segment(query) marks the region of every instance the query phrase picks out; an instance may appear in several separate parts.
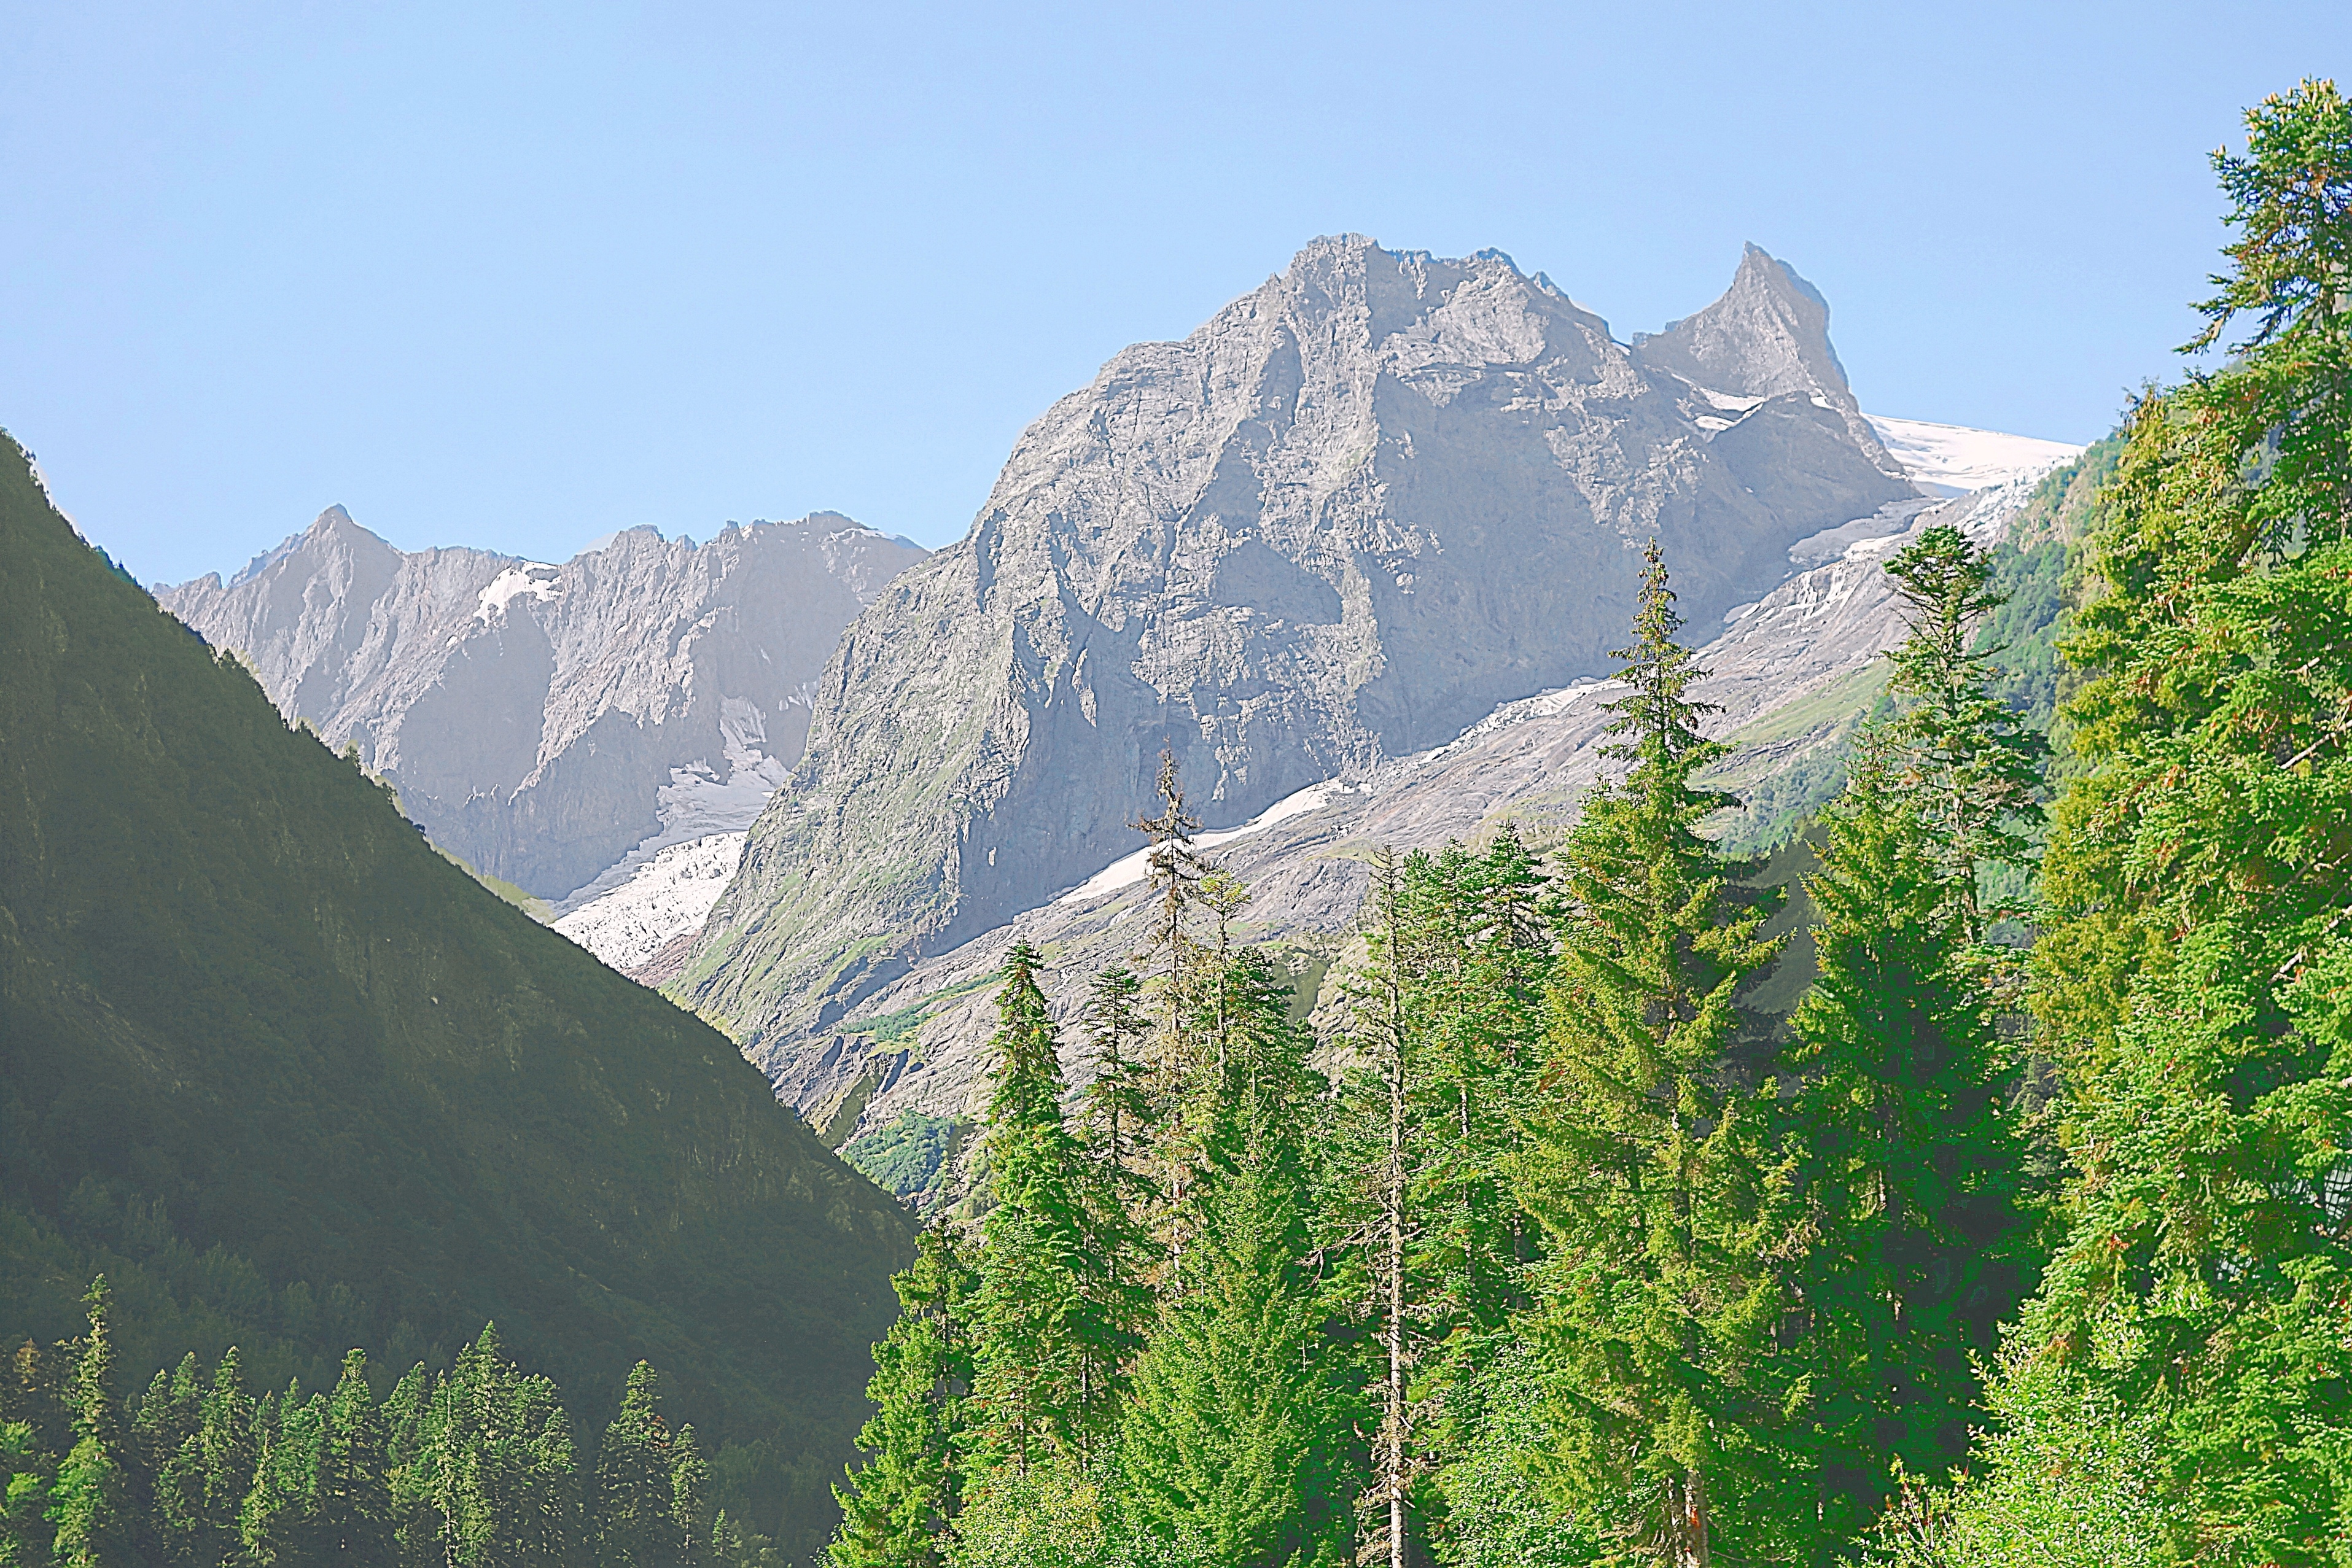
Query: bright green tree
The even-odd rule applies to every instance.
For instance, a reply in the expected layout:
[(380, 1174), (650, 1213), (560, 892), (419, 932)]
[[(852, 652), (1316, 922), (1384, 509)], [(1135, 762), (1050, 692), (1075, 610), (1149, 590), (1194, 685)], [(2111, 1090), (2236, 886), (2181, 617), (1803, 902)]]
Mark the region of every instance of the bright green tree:
[(188, 1541), (189, 1561), (209, 1568), (226, 1561), (242, 1548), (240, 1513), (259, 1464), (255, 1404), (244, 1388), (239, 1351), (234, 1345), (225, 1351), (202, 1401), (197, 1438), (200, 1490), (193, 1500), (201, 1505)]
[[(566, 1563), (580, 1541), (577, 1455), (555, 1385), (543, 1376), (529, 1375), (505, 1359), (494, 1325), (488, 1325), (425, 1398), (412, 1465), (428, 1510), (426, 1522), (447, 1563), (467, 1568), (551, 1568)], [(420, 1544), (413, 1537), (404, 1546), (413, 1553)]]
[(1197, 1539), (1212, 1561), (1238, 1568), (1345, 1562), (1357, 1486), (1350, 1405), (1328, 1345), (1328, 1311), (1310, 1266), (1312, 1188), (1307, 1142), (1323, 1082), (1307, 1066), (1308, 1037), (1287, 1019), (1289, 989), (1258, 954), (1236, 953), (1211, 977), (1202, 1005), (1225, 1025), (1219, 1092), (1210, 1098), (1195, 1199), (1201, 1222), (1182, 1297), (1171, 1300), (1136, 1369), (1121, 1436), (1121, 1496), (1128, 1514), (1168, 1544)]
[(2141, 402), (2090, 548), (2095, 587), (2064, 653), (2087, 678), (2067, 705), (2084, 768), (2055, 807), (2043, 881), (2049, 924), (2034, 955), (2036, 1015), (2063, 1056), (2078, 1095), (2065, 1131), (2078, 1178), (2065, 1195), (2066, 1238), (2019, 1331), (2020, 1354), (2057, 1369), (2110, 1404), (2155, 1416), (2156, 1494), (2175, 1558), (2216, 1563), (2308, 1564), (2352, 1563), (2352, 869), (2345, 831), (2352, 811), (2352, 110), (2331, 83), (2310, 81), (2249, 111), (2247, 152), (2216, 156), (2238, 230), (2200, 346), (2243, 315), (2256, 322), (2225, 367)]
[(1787, 1521), (1785, 1464), (1772, 1437), (1783, 1396), (1767, 1348), (1788, 1304), (1786, 1281), (1769, 1249), (1783, 1230), (1781, 1176), (1765, 1153), (1762, 1107), (1725, 1070), (1740, 1021), (1735, 994), (1778, 950), (1758, 935), (1765, 912), (1740, 903), (1699, 823), (1728, 802), (1691, 778), (1722, 752), (1698, 727), (1707, 709), (1688, 693), (1700, 674), (1681, 644), (1664, 565), (1652, 544), (1621, 681), (1629, 690), (1611, 705), (1611, 755), (1632, 765), (1622, 780), (1594, 790), (1567, 843), (1559, 957), (1549, 998), (1549, 1094), (1529, 1125), (1536, 1143), (1517, 1163), (1522, 1201), (1547, 1231), (1537, 1330), (1548, 1357), (1560, 1500), (1617, 1550), (1686, 1568), (1724, 1556), (1769, 1557)]
[(961, 1503), (967, 1476), (966, 1406), (974, 1375), (970, 1321), (978, 1280), (963, 1242), (942, 1223), (921, 1234), (914, 1264), (892, 1279), (902, 1312), (874, 1353), (877, 1369), (866, 1392), (877, 1409), (858, 1436), (866, 1460), (849, 1473), (850, 1486), (834, 1488), (845, 1517), (828, 1552), (833, 1568), (938, 1568)]

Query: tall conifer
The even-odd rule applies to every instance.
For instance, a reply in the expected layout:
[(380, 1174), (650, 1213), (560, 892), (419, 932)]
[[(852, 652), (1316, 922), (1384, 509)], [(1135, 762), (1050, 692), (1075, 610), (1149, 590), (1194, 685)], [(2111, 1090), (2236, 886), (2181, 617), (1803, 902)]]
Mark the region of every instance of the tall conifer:
[(74, 1444), (58, 1468), (52, 1489), (51, 1517), (56, 1528), (54, 1549), (56, 1562), (67, 1568), (129, 1568), (136, 1560), (131, 1487), (110, 1386), (113, 1375), (112, 1295), (104, 1275), (95, 1278), (87, 1295), (88, 1332), (79, 1342), (65, 1400), (71, 1417)]
[(2141, 403), (2089, 548), (2096, 586), (2063, 652), (2089, 677), (2067, 703), (2083, 768), (2055, 807), (2043, 883), (2051, 915), (2034, 956), (2035, 1009), (2078, 1089), (2066, 1133), (2079, 1177), (2064, 1197), (2068, 1234), (2019, 1333), (2019, 1354), (2159, 1423), (2156, 1482), (2179, 1555), (2214, 1563), (2337, 1564), (2352, 1509), (2352, 862), (2344, 852), (2352, 793), (2352, 327), (2346, 267), (2352, 252), (2352, 109), (2332, 83), (2311, 81), (2250, 111), (2246, 152), (2216, 156), (2238, 231), (2201, 344), (2244, 315), (2256, 322), (2227, 367)]
[(1108, 1311), (1084, 1159), (1065, 1121), (1055, 1030), (1035, 977), (1041, 956), (1026, 945), (1016, 945), (1007, 957), (998, 1030), (991, 1044), (997, 1062), (984, 1149), (989, 1207), (982, 1222), (979, 1289), (972, 1301), (975, 1377), (971, 1402), (986, 1457), (1019, 1469), (1057, 1449), (1084, 1456), (1110, 1420), (1126, 1337)]
[(1698, 727), (1706, 708), (1688, 693), (1698, 674), (1681, 644), (1664, 565), (1652, 544), (1622, 681), (1629, 692), (1611, 705), (1612, 755), (1632, 764), (1622, 781), (1592, 793), (1565, 850), (1566, 903), (1549, 1002), (1548, 1096), (1531, 1123), (1538, 1143), (1519, 1163), (1523, 1200), (1549, 1232), (1542, 1326), (1553, 1371), (1559, 1473), (1566, 1502), (1623, 1549), (1682, 1568), (1701, 1568), (1717, 1550), (1754, 1556), (1772, 1537), (1781, 1467), (1766, 1441), (1778, 1402), (1763, 1349), (1783, 1309), (1785, 1285), (1766, 1254), (1777, 1187), (1762, 1149), (1758, 1106), (1724, 1069), (1738, 1022), (1734, 993), (1777, 949), (1758, 936), (1762, 913), (1734, 903), (1726, 869), (1696, 826), (1727, 800), (1691, 781), (1721, 750)]

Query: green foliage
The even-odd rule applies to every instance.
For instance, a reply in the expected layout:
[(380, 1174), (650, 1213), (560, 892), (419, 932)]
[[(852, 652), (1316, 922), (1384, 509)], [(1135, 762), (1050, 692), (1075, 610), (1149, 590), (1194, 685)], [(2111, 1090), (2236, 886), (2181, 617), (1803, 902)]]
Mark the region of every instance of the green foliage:
[(828, 1552), (833, 1568), (937, 1568), (961, 1509), (968, 1468), (968, 1399), (974, 1378), (974, 1360), (970, 1324), (979, 1281), (967, 1249), (953, 1231), (941, 1224), (922, 1233), (914, 1265), (893, 1279), (902, 1312), (875, 1353), (876, 1372), (866, 1392), (877, 1410), (858, 1437), (867, 1460), (850, 1473), (851, 1487), (835, 1490), (845, 1517)]
[(983, 1142), (990, 1206), (982, 1220), (979, 1288), (973, 1299), (974, 1372), (972, 1397), (988, 1459), (1023, 1469), (1051, 1452), (1088, 1453), (1109, 1422), (1122, 1364), (1132, 1348), (1131, 1309), (1115, 1301), (1104, 1270), (1117, 1249), (1098, 1244), (1097, 1219), (1116, 1206), (1095, 1201), (1088, 1191), (1097, 1175), (1065, 1122), (1055, 1029), (1034, 977), (1040, 956), (1024, 944), (1008, 955), (992, 1051), (997, 1057), (988, 1132)]
[(2011, 1358), (1992, 1387), (1989, 1430), (1978, 1448), (1979, 1469), (1946, 1490), (1926, 1485), (1896, 1468), (1890, 1479), (1897, 1498), (1867, 1542), (1860, 1561), (1873, 1568), (2110, 1568), (2117, 1564), (2163, 1565), (2177, 1562), (2155, 1493), (2159, 1458), (2156, 1416), (2131, 1409), (2047, 1361)]
[[(885, 1281), (912, 1244), (903, 1210), (826, 1153), (725, 1038), (490, 896), (425, 843), (377, 787), (280, 717), (235, 660), (219, 660), (105, 564), (54, 514), (12, 445), (0, 474), (0, 1344), (72, 1333), (80, 1285), (102, 1271), (115, 1291), (122, 1364), (152, 1370), (194, 1348), (209, 1364), (234, 1343), (256, 1385), (331, 1387), (348, 1347), (367, 1344), (388, 1365), (443, 1365), (485, 1320), (511, 1326), (518, 1352), (603, 1404), (640, 1356), (668, 1368), (671, 1397), (717, 1445), (714, 1484), (733, 1512), (805, 1552), (831, 1528), (821, 1479), (849, 1453), (870, 1344), (892, 1310)], [(107, 1494), (101, 1445), (63, 1478), (76, 1510)]]
[(1948, 883), (1976, 869), (1939, 867), (1926, 814), (1893, 776), (1896, 759), (1880, 737), (1868, 737), (1845, 794), (1830, 811), (1820, 870), (1809, 880), (1818, 977), (1792, 1017), (1788, 1085), (1775, 1110), (1801, 1202), (1792, 1277), (1801, 1314), (1790, 1337), (1804, 1369), (1801, 1442), (1818, 1472), (1820, 1552), (1863, 1531), (1885, 1500), (1887, 1460), (1899, 1459), (1914, 1473), (1940, 1477), (1965, 1451), (1971, 1426), (1981, 1419), (1973, 1359), (1994, 1352), (1998, 1323), (2014, 1310), (2032, 1269), (2023, 1204), (2025, 1148), (2010, 1113), (1991, 998)]
[(959, 1134), (960, 1124), (952, 1118), (932, 1117), (908, 1109), (888, 1126), (851, 1141), (841, 1149), (842, 1158), (903, 1202), (915, 1204), (940, 1189)]

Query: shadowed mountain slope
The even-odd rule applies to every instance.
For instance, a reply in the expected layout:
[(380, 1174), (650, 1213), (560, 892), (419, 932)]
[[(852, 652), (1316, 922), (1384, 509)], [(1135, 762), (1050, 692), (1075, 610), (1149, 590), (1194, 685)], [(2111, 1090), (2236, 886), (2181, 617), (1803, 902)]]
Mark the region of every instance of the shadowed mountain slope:
[(80, 539), (47, 505), (19, 448), (0, 440), (0, 1341), (70, 1333), (89, 1272), (105, 1269), (121, 1291), (125, 1374), (142, 1378), (163, 1356), (242, 1343), (257, 1386), (297, 1374), (319, 1387), (346, 1346), (368, 1347), (380, 1372), (448, 1354), (493, 1318), (512, 1354), (562, 1383), (585, 1440), (640, 1355), (660, 1366), (681, 1415), (724, 1448), (714, 1466), (728, 1506), (802, 1550), (826, 1528), (825, 1494), (861, 1419), (869, 1347), (897, 1310), (887, 1275), (911, 1253), (908, 1219), (888, 1197), (831, 1157), (724, 1037), (491, 896), (421, 840), (379, 786), (284, 721), (234, 658), (217, 657)]

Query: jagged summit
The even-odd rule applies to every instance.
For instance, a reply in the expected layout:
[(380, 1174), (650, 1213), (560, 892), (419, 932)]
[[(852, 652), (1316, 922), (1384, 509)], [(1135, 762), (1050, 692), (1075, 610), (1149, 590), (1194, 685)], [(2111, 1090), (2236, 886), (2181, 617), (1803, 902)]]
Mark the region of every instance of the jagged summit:
[(829, 512), (790, 524), (728, 528), (701, 547), (644, 526), (611, 536), (560, 567), (461, 547), (403, 553), (334, 507), (224, 585), (215, 574), (156, 595), (209, 642), (245, 653), (280, 711), (310, 720), (332, 746), (357, 745), (365, 765), (392, 780), (435, 841), (478, 866), (552, 901), (589, 885), (634, 854), (747, 826), (800, 751), (813, 687), (842, 627), (922, 549)]
[(1829, 305), (1820, 292), (1787, 264), (1749, 242), (1728, 290), (1712, 305), (1655, 334), (1636, 334), (1631, 347), (1634, 358), (1650, 370), (1675, 376), (1725, 399), (1742, 401), (1794, 395), (1820, 398), (1844, 416), (1850, 438), (1885, 473), (1899, 474), (1903, 470), (1884, 450), (1860, 409), (1828, 334)]

